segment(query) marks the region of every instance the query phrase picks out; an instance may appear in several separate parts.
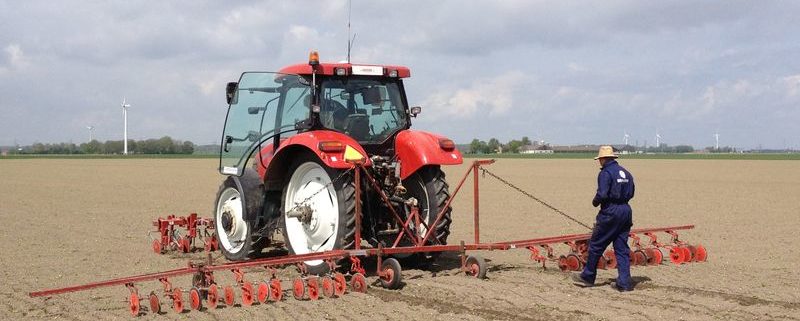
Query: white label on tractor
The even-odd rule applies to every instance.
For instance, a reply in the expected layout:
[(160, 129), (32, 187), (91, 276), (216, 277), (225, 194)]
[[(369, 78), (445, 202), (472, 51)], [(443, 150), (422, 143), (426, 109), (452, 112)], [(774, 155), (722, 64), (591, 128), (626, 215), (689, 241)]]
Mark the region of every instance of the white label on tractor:
[(352, 74), (355, 75), (361, 75), (382, 76), (383, 74), (383, 67), (377, 66), (367, 66), (353, 65), (352, 68)]
[(337, 160), (337, 157), (333, 156), (332, 158), (331, 156), (331, 160), (334, 162), (338, 161)]
[(457, 159), (458, 158), (456, 154), (452, 153), (451, 156), (453, 159)]
[(222, 174), (234, 175), (238, 175), (238, 168), (234, 167), (224, 166), (222, 172), (224, 173)]

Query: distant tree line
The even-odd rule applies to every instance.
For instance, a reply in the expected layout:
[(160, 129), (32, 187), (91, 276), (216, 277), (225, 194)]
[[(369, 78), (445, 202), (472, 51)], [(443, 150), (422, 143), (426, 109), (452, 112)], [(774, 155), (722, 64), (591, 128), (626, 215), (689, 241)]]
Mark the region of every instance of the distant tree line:
[(466, 153), (477, 154), (486, 154), (502, 152), (505, 153), (519, 153), (522, 146), (532, 145), (531, 140), (526, 136), (519, 140), (512, 140), (503, 145), (498, 139), (492, 138), (487, 142), (482, 140), (474, 139), (472, 141), (469, 145), (469, 149)]
[[(57, 143), (51, 144), (35, 143), (29, 147), (25, 148), (17, 152), (21, 154), (122, 154), (124, 149), (124, 144), (123, 140), (111, 140), (103, 142), (96, 140), (78, 145), (71, 143)], [(182, 141), (173, 139), (167, 135), (158, 139), (137, 140), (128, 140), (128, 149), (129, 153), (138, 154), (192, 154), (196, 146), (190, 141)]]

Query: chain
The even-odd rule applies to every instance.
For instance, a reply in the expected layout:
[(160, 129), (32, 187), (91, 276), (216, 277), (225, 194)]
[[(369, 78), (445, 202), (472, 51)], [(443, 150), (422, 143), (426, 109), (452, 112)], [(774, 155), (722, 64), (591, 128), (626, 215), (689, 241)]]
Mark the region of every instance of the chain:
[(548, 208), (563, 216), (584, 227), (591, 230), (591, 227), (576, 219), (560, 210), (538, 198), (534, 196), (502, 178), (482, 167), (479, 167), (483, 174), (487, 174), (503, 183), (509, 187), (538, 202)]
[(296, 202), (294, 207), (287, 211), (284, 211), (284, 213), (297, 209), (303, 206), (317, 195), (340, 180), (357, 167), (354, 166), (345, 171), (342, 172), (336, 177), (328, 183), (323, 186), (318, 190), (309, 196), (304, 199), (300, 202)]

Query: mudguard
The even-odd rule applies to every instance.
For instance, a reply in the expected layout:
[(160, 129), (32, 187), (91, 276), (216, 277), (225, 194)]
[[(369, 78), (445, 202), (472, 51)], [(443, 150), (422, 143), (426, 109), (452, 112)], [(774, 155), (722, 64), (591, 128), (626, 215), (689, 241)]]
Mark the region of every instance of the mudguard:
[(464, 163), (461, 153), (456, 149), (449, 151), (442, 149), (439, 142), (440, 139), (446, 139), (446, 137), (439, 135), (423, 131), (404, 130), (396, 135), (395, 144), (396, 153), (400, 162), (400, 173), (401, 179), (405, 179), (422, 167), (426, 165), (455, 165)]
[(352, 148), (362, 155), (366, 166), (371, 166), (371, 162), (362, 146), (354, 139), (342, 133), (326, 130), (317, 130), (298, 134), (282, 140), (278, 149), (273, 152), (272, 144), (268, 145), (258, 153), (256, 160), (258, 173), (264, 181), (266, 189), (282, 188), (283, 176), (291, 174), (286, 172), (295, 156), (300, 152), (308, 152), (313, 153), (329, 168), (346, 169), (353, 166), (344, 159), (344, 151), (336, 152), (324, 152), (319, 149), (319, 142), (338, 141)]

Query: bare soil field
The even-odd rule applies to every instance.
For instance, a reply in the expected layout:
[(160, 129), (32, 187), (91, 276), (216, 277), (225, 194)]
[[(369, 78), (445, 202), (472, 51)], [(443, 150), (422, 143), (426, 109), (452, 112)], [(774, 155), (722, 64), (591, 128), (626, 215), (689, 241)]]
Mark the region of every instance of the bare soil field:
[[(782, 320), (800, 320), (800, 236), (800, 161), (624, 160), (619, 161), (634, 174), (638, 188), (633, 202), (635, 228), (695, 224), (698, 228), (681, 233), (682, 240), (705, 245), (709, 254), (708, 262), (678, 266), (634, 267), (631, 272), (638, 283), (634, 292), (618, 293), (608, 285), (616, 276), (616, 270), (600, 271), (597, 288), (576, 288), (556, 267), (545, 270), (529, 259), (526, 250), (483, 252), (489, 262), (488, 280), (479, 280), (459, 274), (455, 256), (444, 256), (435, 271), (404, 269), (404, 288), (394, 291), (372, 286), (366, 294), (350, 293), (338, 299), (299, 301), (290, 298), (278, 303), (181, 313), (147, 314), (140, 319), (243, 320), (287, 319), (292, 320)], [(202, 253), (153, 255), (146, 233), (155, 217), (196, 212), (209, 217), (221, 176), (216, 172), (217, 162), (211, 159), (29, 160), (0, 160), (0, 320), (46, 319), (89, 320), (131, 319), (126, 306), (127, 290), (121, 286), (41, 298), (28, 298), (27, 292), (183, 267), (190, 258), (202, 257)], [(487, 168), (589, 225), (597, 212), (591, 205), (598, 168), (593, 160), (526, 160), (503, 159)], [(587, 232), (581, 227), (486, 176), (481, 185), (481, 227), (483, 241), (496, 241)], [(455, 199), (451, 243), (472, 238), (472, 192), (469, 185)], [(452, 190), (468, 166), (464, 165), (445, 168)], [(137, 284), (142, 295), (161, 288), (157, 282)], [(231, 284), (231, 273), (217, 273), (218, 283)], [(186, 288), (189, 278), (176, 278), (173, 283)], [(254, 281), (265, 273), (247, 273), (246, 277)], [(280, 272), (290, 276), (293, 267)]]

